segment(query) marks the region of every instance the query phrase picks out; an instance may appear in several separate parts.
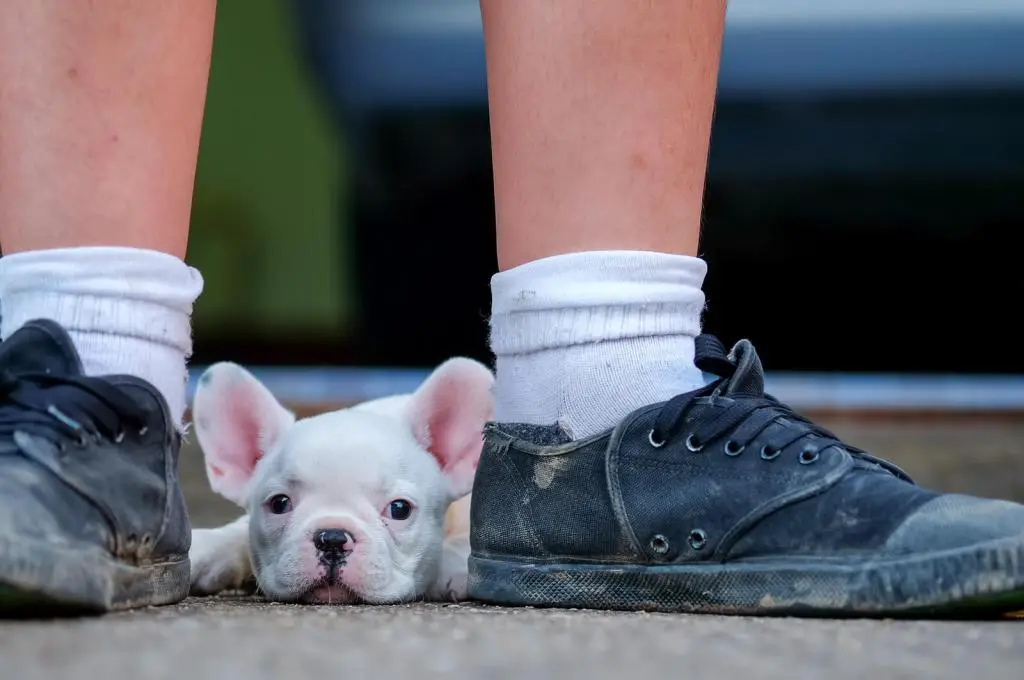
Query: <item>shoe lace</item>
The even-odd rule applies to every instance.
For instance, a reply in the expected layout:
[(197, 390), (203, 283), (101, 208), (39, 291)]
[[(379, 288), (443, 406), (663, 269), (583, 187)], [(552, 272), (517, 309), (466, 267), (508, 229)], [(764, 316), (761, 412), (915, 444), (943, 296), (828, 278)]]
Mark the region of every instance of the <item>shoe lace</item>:
[(60, 376), (43, 373), (14, 373), (6, 369), (0, 371), (0, 435), (10, 435), (17, 431), (43, 437), (63, 447), (64, 439), (75, 438), (80, 445), (86, 445), (90, 436), (97, 441), (106, 438), (119, 443), (124, 438), (126, 427), (135, 427), (144, 435), (149, 413), (121, 389), (100, 378), (81, 376)]
[(685, 444), (690, 451), (700, 451), (707, 443), (727, 435), (726, 452), (736, 456), (771, 427), (771, 432), (763, 440), (759, 455), (767, 459), (775, 458), (786, 448), (799, 442), (804, 443), (800, 455), (801, 462), (814, 462), (821, 450), (830, 446), (839, 446), (858, 459), (911, 482), (905, 472), (893, 464), (875, 457), (863, 450), (845, 443), (835, 434), (796, 412), (790, 407), (767, 393), (722, 396), (736, 370), (737, 362), (729, 356), (721, 342), (712, 335), (705, 334), (697, 337), (695, 363), (700, 370), (719, 378), (701, 389), (675, 396), (661, 408), (649, 436), (652, 445), (659, 446), (676, 437), (689, 426)]

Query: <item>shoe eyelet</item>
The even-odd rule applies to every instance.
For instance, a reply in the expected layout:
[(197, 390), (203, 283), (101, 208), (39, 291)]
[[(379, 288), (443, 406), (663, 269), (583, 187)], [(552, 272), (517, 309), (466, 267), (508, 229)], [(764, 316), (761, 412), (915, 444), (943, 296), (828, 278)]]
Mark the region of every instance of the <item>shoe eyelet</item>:
[(656, 434), (654, 429), (651, 429), (648, 435), (648, 439), (651, 446), (655, 448), (660, 448), (666, 444), (665, 440), (660, 440), (656, 439)]
[(777, 450), (767, 445), (766, 445), (761, 448), (760, 455), (761, 458), (767, 461), (773, 460), (779, 456), (782, 450)]
[(84, 449), (89, 445), (89, 441), (87, 433), (83, 431), (79, 433), (76, 443), (77, 447)]
[(143, 437), (147, 434), (149, 429), (148, 426), (144, 426), (138, 430), (138, 436)]
[(692, 452), (700, 452), (703, 448), (703, 444), (699, 440), (694, 434), (690, 434), (685, 440), (685, 444), (687, 449)]
[(732, 440), (728, 440), (725, 445), (724, 449), (725, 455), (732, 457), (737, 456), (744, 451), (746, 445), (740, 445)]
[(707, 535), (702, 529), (692, 529), (689, 535), (689, 543), (692, 549), (700, 551), (706, 546), (707, 540)]
[(809, 448), (800, 452), (799, 459), (800, 464), (807, 465), (814, 463), (819, 459), (820, 455), (819, 451), (815, 449)]
[(658, 534), (651, 538), (649, 543), (651, 550), (657, 554), (662, 555), (666, 554), (670, 548), (670, 544), (667, 538), (664, 535)]
[(124, 441), (125, 437), (125, 431), (122, 429), (115, 434), (114, 443), (116, 444), (120, 444)]

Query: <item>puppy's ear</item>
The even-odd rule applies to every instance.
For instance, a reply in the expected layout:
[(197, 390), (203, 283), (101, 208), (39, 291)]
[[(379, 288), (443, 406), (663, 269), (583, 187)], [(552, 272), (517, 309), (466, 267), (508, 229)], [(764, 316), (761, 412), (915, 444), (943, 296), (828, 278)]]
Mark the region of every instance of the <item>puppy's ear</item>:
[(247, 500), (247, 487), (257, 463), (295, 419), (251, 373), (235, 363), (222, 362), (210, 366), (199, 379), (192, 407), (192, 416), (198, 441), (204, 453), (208, 478), (214, 491), (243, 507)]
[(494, 379), (490, 370), (478, 362), (465, 358), (453, 358), (438, 366), (412, 396), (407, 412), (414, 435), (423, 447), (436, 458), (450, 484), (453, 498), (458, 498), (470, 492), (482, 447), (482, 428), (493, 414), (493, 401), (491, 390)]

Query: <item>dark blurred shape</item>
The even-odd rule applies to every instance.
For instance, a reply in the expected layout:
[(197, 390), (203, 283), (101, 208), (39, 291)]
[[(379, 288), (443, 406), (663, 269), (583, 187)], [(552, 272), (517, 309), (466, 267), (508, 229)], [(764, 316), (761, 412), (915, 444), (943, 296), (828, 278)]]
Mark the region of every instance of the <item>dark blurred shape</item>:
[[(751, 336), (773, 370), (1023, 372), (1024, 361), (1013, 347), (1016, 316), (1024, 291), (1017, 232), (1024, 220), (1024, 8), (1010, 2), (955, 14), (950, 3), (923, 4), (917, 16), (890, 2), (767, 2), (731, 2), (711, 154), (702, 254), (709, 262), (707, 329), (728, 341)], [(358, 363), (406, 366), (431, 365), (455, 353), (487, 360), (488, 277), (496, 270), (483, 51), (477, 0), (297, 1), (311, 59), (348, 139), (346, 221), (354, 233), (357, 294), (361, 299)]]
[(497, 270), (483, 46), (475, 0), (470, 5), (467, 25), (466, 2), (335, 2), (331, 0), (298, 0), (297, 5), (315, 72), (319, 75), (345, 133), (347, 175), (342, 192), (344, 221), (351, 230), (351, 263), (359, 313), (356, 364), (427, 367), (457, 354), (488, 362), (487, 327), (490, 276)]

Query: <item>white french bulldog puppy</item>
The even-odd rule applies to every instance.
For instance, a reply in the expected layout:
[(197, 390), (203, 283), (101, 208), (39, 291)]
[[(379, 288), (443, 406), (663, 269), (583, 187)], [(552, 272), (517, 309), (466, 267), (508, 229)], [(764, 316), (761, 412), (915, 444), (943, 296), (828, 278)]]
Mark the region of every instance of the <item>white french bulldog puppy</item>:
[(213, 490), (244, 508), (248, 514), (218, 529), (192, 531), (192, 594), (208, 594), (240, 587), (254, 576), (262, 593), (272, 600), (315, 603), (394, 603), (418, 599), (465, 599), (470, 492), (481, 449), (483, 426), (492, 415), (492, 374), (483, 364), (459, 357), (438, 366), (416, 392), (362, 403), (350, 408), (296, 420), (251, 373), (234, 363), (217, 363), (201, 375), (193, 403), (193, 422)]

